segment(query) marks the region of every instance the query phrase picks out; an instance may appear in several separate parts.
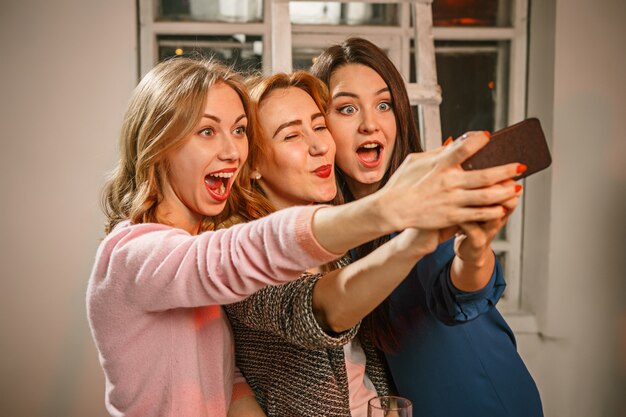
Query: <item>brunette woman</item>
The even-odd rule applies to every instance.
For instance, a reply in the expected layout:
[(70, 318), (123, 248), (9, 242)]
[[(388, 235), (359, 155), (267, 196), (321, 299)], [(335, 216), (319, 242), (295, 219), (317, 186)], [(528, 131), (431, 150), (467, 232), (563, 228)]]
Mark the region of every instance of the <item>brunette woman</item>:
[[(376, 345), (385, 352), (398, 393), (412, 400), (415, 415), (434, 417), (464, 416), (468, 417), (501, 416), (537, 417), (542, 415), (541, 402), (535, 383), (517, 352), (514, 334), (495, 307), (505, 287), (503, 276), (490, 244), (517, 204), (516, 197), (502, 204), (507, 208), (507, 215), (487, 222), (458, 222), (461, 232), (455, 239), (445, 242), (433, 253), (416, 264), (406, 279), (364, 324), (373, 334)], [(351, 38), (327, 49), (316, 59), (311, 71), (328, 86), (331, 97), (331, 106), (326, 120), (337, 145), (336, 168), (340, 185), (347, 201), (360, 201), (385, 186), (408, 153), (420, 152), (418, 132), (401, 75), (383, 51), (365, 39)], [(358, 247), (352, 253), (357, 260), (370, 253), (391, 237), (387, 236)], [(453, 184), (458, 180), (451, 175), (445, 182)], [(526, 168), (519, 165), (519, 173)], [(473, 132), (474, 137), (484, 133)]]

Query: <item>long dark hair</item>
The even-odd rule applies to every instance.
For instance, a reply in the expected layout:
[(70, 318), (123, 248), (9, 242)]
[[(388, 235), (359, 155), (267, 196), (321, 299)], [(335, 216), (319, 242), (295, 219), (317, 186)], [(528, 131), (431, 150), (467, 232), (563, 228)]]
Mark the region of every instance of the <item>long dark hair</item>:
[[(352, 37), (339, 44), (329, 47), (319, 55), (310, 70), (312, 74), (319, 78), (330, 88), (330, 79), (334, 71), (345, 65), (352, 64), (361, 64), (373, 69), (386, 83), (390, 91), (397, 129), (396, 141), (389, 165), (379, 185), (378, 189), (384, 186), (409, 153), (422, 152), (417, 125), (412, 113), (410, 104), (403, 78), (393, 63), (381, 49), (371, 42), (362, 38)], [(362, 327), (364, 331), (369, 333), (376, 346), (385, 351), (392, 351), (397, 345), (397, 338), (394, 332), (389, 318), (390, 308), (390, 303), (388, 298), (365, 318)], [(362, 258), (389, 240), (389, 236), (384, 236), (355, 248), (355, 258)], [(339, 186), (347, 202), (355, 200), (346, 183), (345, 175), (337, 165), (335, 165)]]

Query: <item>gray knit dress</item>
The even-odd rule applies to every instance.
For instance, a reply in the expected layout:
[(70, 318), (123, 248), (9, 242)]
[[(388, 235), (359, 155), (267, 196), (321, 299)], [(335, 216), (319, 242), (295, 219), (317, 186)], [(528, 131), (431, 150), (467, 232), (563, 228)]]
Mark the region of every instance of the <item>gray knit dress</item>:
[(389, 394), (389, 381), (383, 356), (374, 346), (369, 338), (359, 332), (359, 325), (341, 334), (330, 335), (321, 329), (313, 315), (312, 302), (313, 287), (321, 275), (305, 274), (300, 279), (283, 285), (265, 288), (242, 302), (224, 306), (232, 325), (235, 339), (236, 364), (245, 376), (259, 403), (269, 417), (320, 417), (325, 416), (350, 417), (348, 384), (343, 346), (357, 336), (366, 356), (366, 372), (376, 389), (379, 396)]

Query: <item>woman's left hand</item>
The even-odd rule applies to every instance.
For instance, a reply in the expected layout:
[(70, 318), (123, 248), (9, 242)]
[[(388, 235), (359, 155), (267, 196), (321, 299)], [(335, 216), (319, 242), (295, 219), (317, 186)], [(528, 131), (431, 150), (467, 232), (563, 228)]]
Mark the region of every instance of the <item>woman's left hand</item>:
[[(479, 222), (464, 223), (459, 225), (460, 232), (455, 236), (454, 249), (456, 256), (452, 270), (452, 280), (456, 287), (464, 291), (478, 291), (486, 285), (493, 271), (494, 257), (491, 247), (491, 243), (506, 223), (509, 217), (518, 205), (521, 192), (521, 185), (517, 185), (519, 189), (517, 196), (500, 203), (508, 211), (502, 218), (478, 223)], [(511, 186), (512, 179), (502, 183), (503, 186)]]

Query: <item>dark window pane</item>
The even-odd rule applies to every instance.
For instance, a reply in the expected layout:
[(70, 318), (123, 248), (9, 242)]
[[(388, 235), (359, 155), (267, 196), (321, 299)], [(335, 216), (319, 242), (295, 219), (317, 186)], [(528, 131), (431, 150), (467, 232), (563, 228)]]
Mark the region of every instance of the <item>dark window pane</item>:
[(508, 42), (478, 42), (472, 43), (450, 42), (436, 42), (436, 60), (438, 81), (442, 88), (443, 101), (440, 107), (443, 139), (449, 136), (457, 137), (467, 131), (478, 130), (487, 130), (492, 132), (506, 125), (508, 93)]
[(292, 23), (299, 24), (334, 25), (398, 25), (397, 4), (377, 4), (355, 3), (321, 2), (302, 2), (292, 1), (290, 4), (290, 16)]
[(506, 225), (499, 230), (494, 240), (505, 240), (507, 239), (507, 235), (508, 223)]
[(157, 16), (164, 20), (186, 20), (186, 17), (190, 14), (189, 4), (189, 0), (160, 0), (157, 11)]
[(157, 10), (157, 20), (162, 21), (188, 21), (229, 22), (256, 22), (262, 20), (263, 13), (263, 0), (160, 0)]
[(292, 51), (292, 64), (293, 70), (299, 70), (297, 69), (307, 70), (311, 67), (315, 59), (323, 50), (323, 48), (294, 48)]
[(160, 35), (158, 39), (159, 61), (176, 56), (201, 56), (208, 57), (213, 56), (220, 61), (228, 65), (233, 65), (236, 70), (243, 72), (258, 71), (262, 70), (262, 37), (247, 35), (225, 35), (205, 36), (183, 35)]
[(499, 27), (511, 25), (511, 0), (437, 0), (432, 3), (433, 22), (435, 26), (495, 26)]

